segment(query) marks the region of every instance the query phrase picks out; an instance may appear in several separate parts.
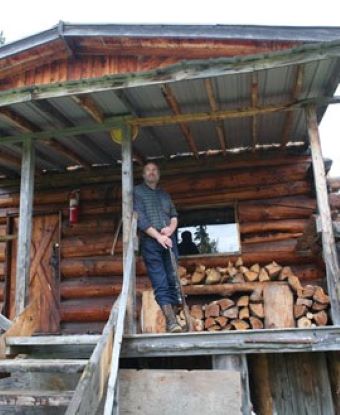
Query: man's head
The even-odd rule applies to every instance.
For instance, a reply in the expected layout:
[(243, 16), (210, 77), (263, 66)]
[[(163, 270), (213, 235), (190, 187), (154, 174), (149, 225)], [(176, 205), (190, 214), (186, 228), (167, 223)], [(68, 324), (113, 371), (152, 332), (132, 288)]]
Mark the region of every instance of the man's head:
[(183, 242), (187, 243), (192, 242), (192, 235), (190, 231), (184, 231), (183, 233), (182, 231), (181, 237)]
[(156, 187), (158, 183), (160, 178), (160, 173), (159, 168), (157, 164), (153, 162), (148, 162), (144, 165), (143, 170), (143, 178), (146, 184), (152, 187)]

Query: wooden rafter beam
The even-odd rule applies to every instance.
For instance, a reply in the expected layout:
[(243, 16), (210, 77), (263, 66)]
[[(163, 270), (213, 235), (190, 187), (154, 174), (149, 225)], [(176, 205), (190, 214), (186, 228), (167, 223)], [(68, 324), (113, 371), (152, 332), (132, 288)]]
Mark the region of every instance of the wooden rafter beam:
[[(162, 93), (169, 107), (173, 113), (177, 116), (181, 116), (182, 114), (180, 107), (174, 94), (169, 85), (162, 84), (161, 89)], [(196, 158), (199, 158), (198, 152), (195, 141), (190, 129), (187, 124), (188, 123), (183, 122), (179, 122), (179, 127), (187, 142), (190, 150), (191, 150)]]
[[(210, 108), (211, 108), (212, 112), (214, 112), (218, 111), (219, 107), (215, 97), (214, 90), (211, 79), (205, 79), (204, 82), (205, 88), (208, 96)], [(222, 151), (225, 156), (226, 153), (226, 136), (224, 126), (222, 121), (220, 121), (215, 127), (216, 132), (219, 140)]]
[(243, 107), (236, 109), (223, 110), (212, 113), (206, 112), (150, 117), (132, 117), (129, 115), (124, 115), (106, 118), (104, 123), (90, 126), (78, 126), (47, 131), (36, 132), (20, 134), (16, 136), (10, 136), (0, 137), (0, 143), (7, 144), (17, 143), (25, 140), (28, 138), (33, 138), (37, 140), (49, 140), (52, 136), (56, 138), (61, 137), (80, 136), (86, 133), (90, 133), (106, 131), (125, 123), (133, 127), (138, 127), (140, 128), (179, 124), (177, 123), (214, 121), (218, 121), (229, 118), (234, 118), (251, 117), (254, 115), (267, 114), (275, 112), (282, 112), (293, 111), (311, 105), (320, 105), (324, 106), (329, 104), (340, 103), (340, 96), (335, 97), (323, 97), (316, 99), (310, 99), (293, 102), (289, 102), (276, 105), (265, 106), (256, 108), (250, 107)]
[[(251, 101), (253, 109), (258, 107), (259, 96), (259, 92), (258, 77), (257, 73), (253, 73), (252, 75), (251, 84)], [(257, 139), (257, 119), (256, 115), (253, 115), (252, 120), (252, 150), (254, 153), (256, 149)]]
[[(13, 126), (23, 132), (26, 133), (38, 132), (39, 130), (36, 126), (20, 115), (16, 113), (10, 109), (6, 108), (0, 108), (0, 117)], [(64, 145), (53, 138), (51, 138), (48, 142), (44, 143), (58, 153), (79, 164), (87, 168), (91, 167), (89, 163), (84, 160), (79, 156), (72, 150)]]
[[(303, 83), (304, 75), (304, 69), (302, 65), (298, 65), (296, 71), (295, 80), (293, 89), (291, 97), (292, 102), (297, 101), (301, 92)], [(286, 116), (285, 124), (283, 129), (281, 147), (283, 148), (287, 145), (290, 136), (293, 123), (293, 119), (294, 113), (292, 112), (288, 112)]]

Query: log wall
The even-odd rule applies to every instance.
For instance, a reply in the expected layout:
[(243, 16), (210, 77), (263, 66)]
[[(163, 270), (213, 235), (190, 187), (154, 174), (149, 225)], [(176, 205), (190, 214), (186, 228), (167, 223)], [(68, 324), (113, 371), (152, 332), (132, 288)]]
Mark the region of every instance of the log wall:
[[(179, 210), (203, 206), (222, 206), (236, 203), (242, 242), (242, 255), (245, 265), (255, 263), (266, 264), (274, 260), (283, 265), (291, 265), (303, 282), (320, 282), (324, 276), (323, 262), (311, 251), (297, 252), (295, 248), (296, 242), (302, 235), (309, 218), (316, 212), (316, 202), (313, 196), (313, 188), (309, 173), (311, 159), (306, 156), (284, 156), (279, 153), (264, 157), (259, 155), (232, 159), (196, 163), (188, 162), (186, 166), (173, 163), (162, 169), (161, 186), (170, 193)], [(121, 201), (120, 172), (100, 169), (94, 173), (76, 172), (36, 178), (36, 192), (34, 202), (34, 213), (60, 210), (62, 214), (61, 235), (61, 261), (60, 265), (61, 275), (60, 293), (61, 299), (61, 325), (63, 332), (96, 332), (101, 329), (109, 314), (110, 307), (120, 290), (122, 273), (121, 240), (117, 244), (114, 257), (110, 254), (115, 229), (120, 218)], [(0, 188), (0, 232), (5, 233), (6, 215), (18, 212), (19, 195), (17, 186), (12, 182), (4, 182)], [(68, 194), (73, 188), (80, 188), (81, 211), (79, 223), (70, 227), (68, 221)], [(137, 294), (150, 286), (142, 259), (137, 259)], [(236, 259), (220, 255), (199, 260), (210, 266), (225, 266), (228, 259)], [(0, 279), (4, 272), (5, 248), (0, 245)], [(182, 258), (181, 265), (193, 268), (198, 259)], [(136, 171), (135, 183), (140, 182), (140, 171)]]

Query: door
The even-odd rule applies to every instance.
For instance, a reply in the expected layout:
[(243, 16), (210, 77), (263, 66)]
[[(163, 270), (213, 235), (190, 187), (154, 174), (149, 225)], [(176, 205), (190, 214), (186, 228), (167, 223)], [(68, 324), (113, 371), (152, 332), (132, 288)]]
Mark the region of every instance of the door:
[[(60, 307), (59, 284), (60, 279), (59, 268), (60, 214), (50, 214), (34, 216), (32, 226), (31, 255), (30, 280), (29, 287), (29, 301), (38, 299), (40, 303), (39, 324), (39, 333), (55, 333), (59, 332), (60, 324), (60, 315), (59, 311)], [(15, 292), (17, 244), (17, 239), (11, 243), (11, 249), (8, 257), (9, 267), (8, 265), (7, 304), (6, 308), (10, 319), (15, 318)], [(18, 227), (18, 217), (11, 218), (12, 224), (12, 233), (16, 234)]]

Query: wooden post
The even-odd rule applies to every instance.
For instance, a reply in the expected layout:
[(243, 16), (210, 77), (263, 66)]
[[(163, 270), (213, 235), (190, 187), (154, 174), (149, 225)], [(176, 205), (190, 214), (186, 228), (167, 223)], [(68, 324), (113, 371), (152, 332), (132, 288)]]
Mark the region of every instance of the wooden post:
[(35, 157), (34, 145), (32, 139), (28, 139), (23, 142), (22, 149), (21, 183), (20, 188), (20, 205), (19, 218), (18, 241), (17, 251), (16, 272), (16, 293), (15, 297), (16, 307), (16, 315), (19, 315), (24, 309), (27, 303), (30, 272), (30, 250), (31, 244), (32, 222), (33, 203), (34, 183)]
[(315, 106), (309, 106), (306, 110), (307, 124), (313, 163), (313, 169), (318, 208), (322, 230), (323, 257), (325, 262), (327, 279), (328, 291), (331, 303), (331, 312), (334, 325), (340, 325), (340, 273), (338, 260), (333, 230), (331, 215), (327, 190), (327, 185), (319, 134)]
[[(123, 257), (125, 261), (127, 251), (128, 239), (129, 237), (133, 211), (133, 170), (132, 147), (132, 140), (131, 127), (125, 124), (125, 125), (121, 127), (122, 135), (122, 143), (121, 141), (122, 149), (122, 212), (123, 234)], [(130, 286), (129, 296), (127, 309), (126, 330), (129, 334), (136, 333), (136, 320), (135, 316), (136, 304), (136, 283), (135, 258), (133, 260), (133, 271), (131, 275), (132, 280)]]

